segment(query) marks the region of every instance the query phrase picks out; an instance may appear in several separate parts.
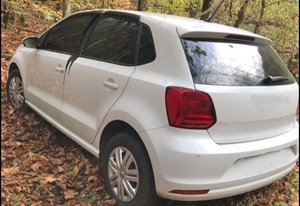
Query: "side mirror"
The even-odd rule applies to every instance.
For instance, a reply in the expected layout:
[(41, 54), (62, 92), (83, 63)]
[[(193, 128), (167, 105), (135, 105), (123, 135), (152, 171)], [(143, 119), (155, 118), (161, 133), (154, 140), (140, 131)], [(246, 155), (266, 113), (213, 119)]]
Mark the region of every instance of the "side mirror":
[(38, 38), (36, 37), (28, 37), (23, 39), (23, 44), (25, 47), (32, 48), (37, 48), (37, 46)]

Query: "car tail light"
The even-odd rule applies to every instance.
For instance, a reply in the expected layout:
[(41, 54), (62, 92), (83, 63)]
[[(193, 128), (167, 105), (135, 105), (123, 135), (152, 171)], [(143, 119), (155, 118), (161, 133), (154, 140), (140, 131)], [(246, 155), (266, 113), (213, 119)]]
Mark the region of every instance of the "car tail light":
[(206, 194), (210, 191), (208, 190), (174, 190), (170, 191), (170, 193), (184, 195), (201, 195)]
[(194, 129), (207, 129), (213, 125), (216, 121), (215, 109), (212, 101), (209, 95), (206, 93), (189, 89), (177, 87), (168, 87), (166, 90), (166, 108), (168, 117), (169, 125), (176, 127)]

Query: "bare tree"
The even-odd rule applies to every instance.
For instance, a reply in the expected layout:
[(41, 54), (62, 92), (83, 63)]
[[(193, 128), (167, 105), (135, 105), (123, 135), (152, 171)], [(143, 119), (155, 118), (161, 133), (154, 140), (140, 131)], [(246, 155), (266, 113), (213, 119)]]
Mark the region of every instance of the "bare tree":
[(200, 7), (201, 1), (202, 0), (196, 0), (198, 1), (194, 2), (191, 0), (190, 0), (187, 9), (189, 13), (189, 17), (191, 18), (195, 18), (200, 11), (201, 5)]
[(145, 11), (147, 8), (147, 0), (138, 0), (137, 10), (140, 11)]
[(262, 0), (261, 3), (261, 8), (260, 12), (259, 19), (256, 23), (254, 31), (254, 33), (258, 33), (259, 31), (260, 24), (263, 18), (266, 5), (266, 4), (265, 0)]
[(236, 21), (235, 22), (234, 27), (238, 28), (243, 21), (247, 8), (248, 4), (249, 4), (249, 0), (244, 0), (244, 2), (238, 13), (238, 17)]
[(71, 13), (70, 8), (70, 0), (63, 0), (63, 17), (65, 17), (69, 15)]
[[(210, 10), (212, 3), (213, 0), (204, 0), (203, 3), (202, 7), (201, 12), (204, 15), (201, 15), (200, 19), (204, 20), (209, 18), (210, 14), (210, 12), (207, 12), (209, 8)], [(206, 12), (204, 13), (203, 13), (203, 12)]]

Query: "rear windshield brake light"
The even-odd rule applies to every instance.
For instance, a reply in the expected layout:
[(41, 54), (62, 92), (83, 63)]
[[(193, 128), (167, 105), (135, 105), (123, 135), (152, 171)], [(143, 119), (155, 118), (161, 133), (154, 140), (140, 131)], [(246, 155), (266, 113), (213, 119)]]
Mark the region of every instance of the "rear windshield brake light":
[(226, 35), (225, 38), (229, 39), (244, 40), (249, 41), (253, 41), (256, 39), (254, 37), (241, 35), (228, 34), (230, 35)]

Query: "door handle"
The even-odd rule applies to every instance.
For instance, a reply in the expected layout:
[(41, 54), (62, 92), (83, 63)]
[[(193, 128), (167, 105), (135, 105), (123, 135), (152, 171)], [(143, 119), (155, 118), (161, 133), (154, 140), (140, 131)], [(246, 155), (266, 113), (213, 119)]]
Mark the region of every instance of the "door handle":
[(60, 73), (64, 73), (64, 70), (60, 65), (56, 67), (55, 70), (56, 71)]
[(118, 88), (118, 85), (111, 81), (113, 80), (109, 79), (105, 81), (104, 82), (104, 86), (111, 88), (115, 90), (119, 89)]

